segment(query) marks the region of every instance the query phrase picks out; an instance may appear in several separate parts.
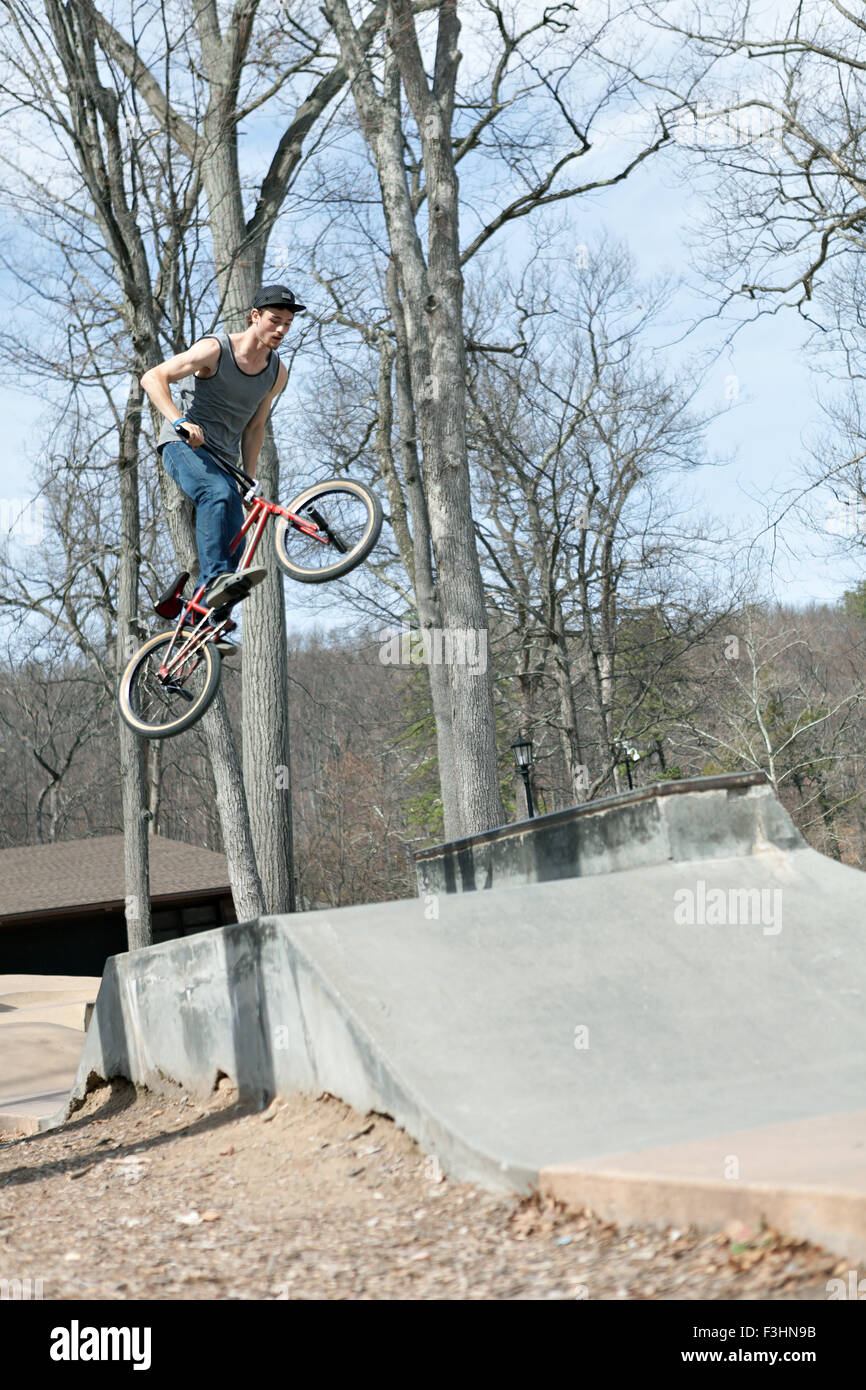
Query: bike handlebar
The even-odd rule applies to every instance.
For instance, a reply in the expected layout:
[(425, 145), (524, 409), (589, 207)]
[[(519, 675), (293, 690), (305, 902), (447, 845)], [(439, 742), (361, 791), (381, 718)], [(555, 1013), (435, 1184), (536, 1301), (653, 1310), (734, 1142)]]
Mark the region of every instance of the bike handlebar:
[[(256, 480), (245, 473), (245, 471), (235, 466), (228, 464), (224, 460), (218, 459), (211, 453), (210, 456), (220, 469), (234, 477), (237, 482), (241, 482), (245, 484), (247, 488), (253, 487)], [(188, 431), (182, 425), (178, 425), (175, 430), (183, 439), (189, 439)]]

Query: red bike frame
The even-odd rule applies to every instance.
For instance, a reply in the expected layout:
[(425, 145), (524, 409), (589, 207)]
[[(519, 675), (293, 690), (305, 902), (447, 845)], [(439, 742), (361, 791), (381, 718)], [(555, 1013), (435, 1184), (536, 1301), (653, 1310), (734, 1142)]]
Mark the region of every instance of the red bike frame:
[[(201, 649), (205, 641), (217, 639), (236, 629), (236, 624), (227, 616), (215, 626), (210, 624), (211, 610), (201, 603), (205, 585), (200, 585), (190, 600), (182, 601), (180, 592), (189, 576), (185, 574), (174, 596), (182, 606), (171, 642), (166, 651), (166, 658), (157, 675), (164, 680), (183, 680), (189, 676), (202, 659)], [(325, 545), (331, 544), (331, 538), (315, 524), (279, 505), (257, 496), (252, 502), (243, 525), (232, 541), (230, 549), (233, 554), (250, 529), (254, 528), (236, 572), (240, 572), (249, 567), (269, 518), (274, 514), (286, 518), (295, 529)], [(255, 481), (239, 469), (230, 469), (228, 465), (219, 465), (252, 488)], [(177, 650), (172, 653), (185, 625), (188, 631)], [(187, 669), (185, 663), (195, 655), (197, 661)]]

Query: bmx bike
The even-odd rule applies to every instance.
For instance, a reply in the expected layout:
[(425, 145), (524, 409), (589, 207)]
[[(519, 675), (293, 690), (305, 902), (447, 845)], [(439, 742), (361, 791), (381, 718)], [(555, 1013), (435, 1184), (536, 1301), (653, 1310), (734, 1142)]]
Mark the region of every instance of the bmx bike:
[[(190, 728), (207, 710), (219, 688), (222, 656), (216, 644), (237, 627), (230, 617), (231, 604), (209, 610), (202, 602), (204, 586), (200, 585), (188, 600), (183, 592), (190, 573), (184, 571), (154, 605), (159, 616), (177, 620), (174, 630), (157, 634), (147, 640), (129, 662), (121, 678), (118, 699), (121, 717), (137, 734), (150, 739), (172, 737)], [(283, 573), (302, 583), (320, 583), (343, 577), (366, 559), (378, 541), (383, 519), (382, 506), (373, 492), (357, 480), (334, 478), (308, 486), (286, 508), (258, 496), (251, 501), (245, 521), (230, 547), (233, 553), (246, 537), (246, 545), (237, 573), (249, 567), (268, 521), (276, 517), (274, 550)], [(255, 482), (243, 470), (221, 462), (223, 469), (249, 489)]]

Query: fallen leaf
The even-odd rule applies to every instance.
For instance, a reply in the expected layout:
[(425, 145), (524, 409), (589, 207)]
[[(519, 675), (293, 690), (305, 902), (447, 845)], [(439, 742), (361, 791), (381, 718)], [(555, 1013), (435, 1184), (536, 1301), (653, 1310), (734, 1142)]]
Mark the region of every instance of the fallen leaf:
[(372, 1121), (363, 1128), (348, 1136), (344, 1142), (352, 1142), (369, 1133), (373, 1130), (376, 1122)]
[(754, 1228), (746, 1225), (738, 1219), (733, 1219), (726, 1224), (723, 1233), (727, 1239), (740, 1245), (744, 1245), (755, 1238), (760, 1233)]

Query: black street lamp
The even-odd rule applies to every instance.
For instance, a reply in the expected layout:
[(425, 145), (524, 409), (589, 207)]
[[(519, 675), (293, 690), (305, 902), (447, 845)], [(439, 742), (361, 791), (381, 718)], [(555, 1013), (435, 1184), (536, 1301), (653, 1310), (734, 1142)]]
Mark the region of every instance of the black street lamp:
[(615, 752), (618, 759), (624, 760), (625, 764), (627, 780), (629, 789), (633, 789), (633, 782), (631, 770), (631, 764), (640, 760), (641, 756), (640, 752), (635, 748), (623, 742), (618, 742), (615, 747)]
[(516, 766), (524, 780), (528, 817), (533, 819), (534, 813), (530, 783), (530, 769), (532, 765), (532, 757), (533, 747), (532, 740), (520, 733), (510, 746), (514, 757)]

